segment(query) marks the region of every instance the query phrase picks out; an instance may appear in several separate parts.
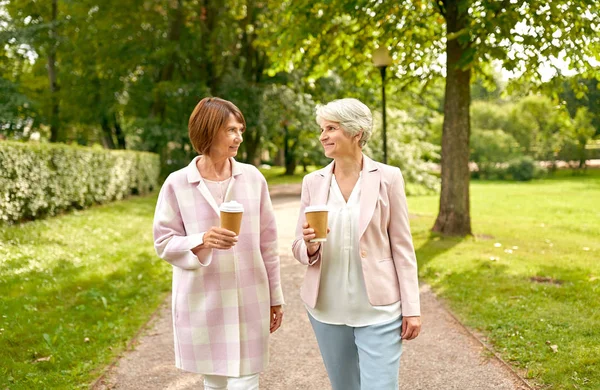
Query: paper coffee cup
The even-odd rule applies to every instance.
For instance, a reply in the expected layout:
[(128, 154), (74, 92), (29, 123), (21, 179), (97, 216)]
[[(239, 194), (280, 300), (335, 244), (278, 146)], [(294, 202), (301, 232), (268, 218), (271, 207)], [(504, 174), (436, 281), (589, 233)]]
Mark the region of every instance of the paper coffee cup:
[(234, 232), (239, 235), (241, 225), (242, 217), (244, 210), (243, 205), (235, 201), (229, 201), (221, 204), (220, 208), (221, 228), (223, 228)]
[(328, 215), (328, 209), (326, 205), (307, 206), (304, 211), (305, 212), (306, 220), (310, 228), (314, 229), (316, 237), (309, 242), (323, 242), (327, 241)]

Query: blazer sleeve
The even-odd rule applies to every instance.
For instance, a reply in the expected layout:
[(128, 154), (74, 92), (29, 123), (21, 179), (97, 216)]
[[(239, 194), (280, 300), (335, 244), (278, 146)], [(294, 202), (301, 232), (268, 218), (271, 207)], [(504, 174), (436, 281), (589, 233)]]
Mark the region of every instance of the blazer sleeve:
[(321, 260), (322, 250), (322, 246), (320, 246), (317, 252), (313, 256), (309, 256), (305, 242), (303, 238), (303, 230), (302, 226), (306, 221), (304, 210), (310, 203), (310, 194), (308, 188), (308, 176), (305, 176), (302, 183), (301, 202), (297, 224), (296, 233), (296, 237), (292, 245), (293, 256), (302, 264), (312, 266)]
[(266, 181), (260, 172), (257, 170), (258, 179), (261, 185), (260, 208), (260, 248), (261, 254), (266, 270), (269, 283), (270, 299), (270, 306), (276, 306), (284, 304), (284, 299), (281, 285), (280, 268), (280, 258), (278, 254), (277, 226), (274, 212)]
[(399, 283), (403, 316), (420, 316), (420, 303), (418, 279), (417, 264), (410, 228), (407, 203), (403, 178), (399, 169), (395, 169), (395, 172), (390, 189), (389, 197), (390, 201), (390, 221), (388, 229), (393, 260), (394, 262)]
[(202, 244), (204, 233), (200, 233), (188, 235), (186, 233), (179, 204), (175, 195), (174, 186), (167, 180), (160, 191), (155, 212), (153, 226), (154, 246), (158, 256), (173, 265), (183, 269), (190, 270), (197, 269), (204, 266), (208, 266), (212, 260), (212, 249), (207, 248), (200, 251), (197, 256), (192, 252), (192, 249)]

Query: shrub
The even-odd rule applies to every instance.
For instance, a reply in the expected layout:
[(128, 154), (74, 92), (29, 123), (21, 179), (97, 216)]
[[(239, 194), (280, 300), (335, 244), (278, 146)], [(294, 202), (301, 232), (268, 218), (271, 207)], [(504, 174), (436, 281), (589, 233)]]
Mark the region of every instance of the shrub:
[(536, 168), (536, 164), (532, 157), (527, 156), (523, 156), (512, 160), (508, 163), (507, 172), (512, 176), (513, 180), (522, 181), (529, 181), (536, 177), (539, 173)]
[(152, 153), (129, 151), (115, 151), (58, 144), (21, 143), (2, 141), (0, 145), (0, 223), (11, 223), (54, 215), (65, 210), (86, 208), (91, 205), (121, 199), (131, 194), (144, 194), (158, 187), (158, 176), (160, 168), (158, 156)]
[(481, 179), (498, 180), (506, 179), (506, 173), (503, 164), (519, 155), (518, 144), (514, 138), (510, 135), (501, 130), (484, 130), (477, 128), (473, 128), (470, 141), (470, 161), (475, 162), (478, 168), (472, 175), (475, 178)]

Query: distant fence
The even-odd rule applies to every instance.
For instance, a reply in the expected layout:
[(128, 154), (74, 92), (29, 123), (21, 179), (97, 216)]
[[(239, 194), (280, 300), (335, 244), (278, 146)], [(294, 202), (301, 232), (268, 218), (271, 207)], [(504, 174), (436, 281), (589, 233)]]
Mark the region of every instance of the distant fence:
[(160, 168), (159, 156), (153, 153), (119, 150), (109, 150), (57, 144), (24, 143), (5, 141), (0, 141), (0, 223), (9, 224), (16, 222), (55, 215), (60, 212), (72, 209), (81, 209), (93, 205), (121, 199), (132, 194), (145, 194), (158, 187), (158, 179)]

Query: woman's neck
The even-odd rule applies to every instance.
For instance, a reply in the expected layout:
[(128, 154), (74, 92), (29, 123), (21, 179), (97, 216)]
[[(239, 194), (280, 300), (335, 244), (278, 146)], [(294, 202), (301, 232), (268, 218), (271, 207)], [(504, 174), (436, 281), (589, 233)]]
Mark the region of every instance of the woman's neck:
[(212, 158), (208, 155), (202, 155), (197, 161), (197, 167), (202, 177), (209, 180), (218, 181), (222, 181), (228, 179), (232, 174), (231, 164), (230, 163), (229, 158), (225, 158), (217, 159)]
[(335, 159), (334, 170), (334, 174), (339, 178), (358, 178), (359, 174), (362, 169), (363, 157), (361, 150), (359, 153), (352, 155), (341, 157)]

